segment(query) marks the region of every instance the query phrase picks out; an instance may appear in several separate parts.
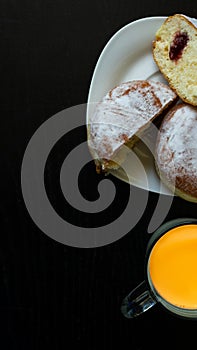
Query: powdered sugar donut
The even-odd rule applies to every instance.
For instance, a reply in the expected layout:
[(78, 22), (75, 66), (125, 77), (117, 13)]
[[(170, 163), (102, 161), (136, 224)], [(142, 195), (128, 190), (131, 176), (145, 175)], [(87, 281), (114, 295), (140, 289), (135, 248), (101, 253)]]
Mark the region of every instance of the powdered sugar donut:
[(111, 169), (116, 169), (123, 160), (123, 155), (119, 152), (121, 147), (125, 144), (131, 148), (136, 143), (136, 137), (140, 135), (149, 124), (170, 105), (177, 99), (177, 95), (170, 89), (168, 85), (159, 82), (142, 80), (135, 80), (133, 81), (125, 82), (117, 86), (108, 92), (98, 104), (93, 115), (89, 117), (88, 134), (88, 144), (91, 152), (95, 160), (97, 172), (103, 171), (107, 171)]
[(197, 108), (187, 104), (180, 104), (173, 107), (163, 120), (158, 136), (155, 155), (156, 159), (156, 165), (158, 173), (162, 181), (171, 189), (175, 186), (175, 194), (189, 201), (197, 202)]

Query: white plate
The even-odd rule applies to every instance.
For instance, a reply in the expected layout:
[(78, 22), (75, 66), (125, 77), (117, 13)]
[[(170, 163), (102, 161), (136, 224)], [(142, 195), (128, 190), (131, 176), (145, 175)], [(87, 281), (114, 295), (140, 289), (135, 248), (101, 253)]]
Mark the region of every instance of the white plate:
[[(152, 44), (157, 30), (162, 24), (166, 17), (148, 17), (132, 22), (121, 29), (111, 38), (103, 50), (96, 65), (93, 75), (88, 96), (87, 115), (87, 125), (88, 123), (88, 117), (94, 112), (95, 104), (113, 87), (123, 82), (136, 79), (150, 79), (158, 81), (165, 82), (154, 61), (152, 55)], [(169, 190), (161, 183), (156, 173), (152, 153), (140, 142), (137, 148), (142, 150), (144, 154), (137, 153), (137, 159), (135, 156), (135, 167), (132, 160), (132, 166), (127, 158), (125, 162), (128, 177), (125, 177), (124, 173), (121, 169), (110, 172), (116, 177), (137, 187), (154, 192), (165, 194), (170, 194)], [(196, 25), (197, 25), (197, 19), (190, 19)]]

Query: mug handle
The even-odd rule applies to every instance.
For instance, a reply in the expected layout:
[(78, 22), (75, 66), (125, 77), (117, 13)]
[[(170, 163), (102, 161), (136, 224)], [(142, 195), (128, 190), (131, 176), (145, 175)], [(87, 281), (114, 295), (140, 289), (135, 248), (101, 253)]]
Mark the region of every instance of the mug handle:
[(145, 281), (142, 282), (124, 298), (121, 307), (121, 311), (124, 316), (128, 318), (133, 318), (141, 314), (149, 309), (157, 303), (157, 302), (152, 296), (148, 290), (147, 285)]

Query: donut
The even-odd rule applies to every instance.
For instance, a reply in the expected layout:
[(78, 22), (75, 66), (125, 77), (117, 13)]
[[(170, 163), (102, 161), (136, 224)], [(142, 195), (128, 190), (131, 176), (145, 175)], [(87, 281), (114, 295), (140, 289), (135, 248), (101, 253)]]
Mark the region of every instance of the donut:
[(88, 117), (89, 122), (87, 127), (88, 145), (95, 162), (97, 172), (107, 172), (118, 168), (124, 160), (124, 152), (120, 152), (123, 145), (133, 147), (142, 133), (154, 119), (158, 116), (177, 99), (177, 95), (172, 91), (168, 85), (159, 82), (143, 80), (134, 80), (122, 83), (109, 91), (96, 106), (94, 113)]
[(173, 107), (164, 118), (159, 130), (156, 143), (155, 156), (156, 168), (162, 182), (177, 195), (188, 201), (197, 202), (197, 133), (197, 108), (188, 104), (182, 103)]
[(161, 72), (168, 82), (170, 86), (176, 93), (182, 101), (197, 107), (197, 29), (193, 24), (185, 15), (176, 14), (168, 17), (157, 31), (153, 43), (153, 57)]

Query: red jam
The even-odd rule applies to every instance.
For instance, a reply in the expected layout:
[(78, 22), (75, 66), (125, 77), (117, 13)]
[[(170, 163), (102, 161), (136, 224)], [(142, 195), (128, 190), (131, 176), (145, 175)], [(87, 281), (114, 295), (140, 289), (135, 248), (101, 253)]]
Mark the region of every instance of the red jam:
[(189, 39), (188, 34), (185, 32), (177, 32), (175, 35), (174, 39), (170, 46), (169, 56), (171, 60), (175, 60), (176, 61), (181, 58), (183, 50), (186, 46)]

